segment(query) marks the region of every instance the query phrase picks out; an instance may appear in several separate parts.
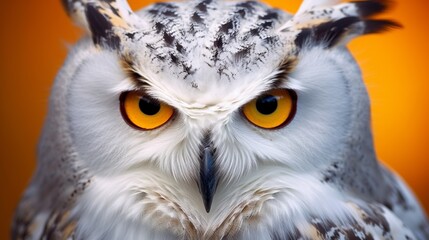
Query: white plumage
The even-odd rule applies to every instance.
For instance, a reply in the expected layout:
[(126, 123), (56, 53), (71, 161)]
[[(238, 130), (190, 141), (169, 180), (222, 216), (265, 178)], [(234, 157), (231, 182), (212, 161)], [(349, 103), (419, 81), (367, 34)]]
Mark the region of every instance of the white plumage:
[(375, 33), (398, 25), (391, 21), (371, 18), (386, 9), (388, 3), (382, 0), (360, 1), (339, 4), (335, 1), (305, 0), (295, 16), (254, 1), (220, 1), (204, 0), (154, 4), (136, 13), (132, 12), (125, 1), (63, 0), (67, 13), (91, 36), (81, 40), (71, 52), (55, 82), (50, 102), (50, 108), (39, 147), (38, 169), (16, 212), (13, 235), (15, 239), (370, 239), (429, 239), (429, 226), (425, 215), (412, 194), (399, 178), (379, 163), (374, 152), (370, 127), (369, 100), (357, 65), (344, 46), (351, 39), (362, 34)]

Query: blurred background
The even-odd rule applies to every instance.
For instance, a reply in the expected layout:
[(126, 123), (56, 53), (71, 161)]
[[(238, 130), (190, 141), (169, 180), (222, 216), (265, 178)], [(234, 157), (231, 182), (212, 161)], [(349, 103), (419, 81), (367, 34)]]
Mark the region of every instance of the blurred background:
[[(67, 47), (73, 44), (81, 36), (81, 31), (72, 25), (62, 8), (59, 0), (45, 1), (8, 1), (2, 4), (0, 19), (0, 147), (0, 185), (2, 190), (0, 194), (0, 239), (8, 239), (13, 213), (22, 193), (29, 181), (36, 164), (35, 154), (37, 142), (47, 108), (49, 91), (53, 81), (67, 54)], [(397, 5), (384, 16), (397, 20), (403, 24), (404, 28), (381, 35), (365, 36), (354, 41), (349, 45), (363, 70), (364, 79), (371, 97), (373, 126), (376, 148), (379, 158), (403, 177), (413, 189), (426, 209), (429, 209), (429, 163), (429, 129), (428, 125), (429, 107), (429, 65), (427, 59), (429, 52), (429, 34), (427, 22), (428, 6), (424, 0), (397, 1)], [(301, 1), (294, 0), (270, 1), (269, 4), (292, 12), (296, 11)], [(145, 0), (129, 0), (133, 9), (138, 9), (152, 2)]]

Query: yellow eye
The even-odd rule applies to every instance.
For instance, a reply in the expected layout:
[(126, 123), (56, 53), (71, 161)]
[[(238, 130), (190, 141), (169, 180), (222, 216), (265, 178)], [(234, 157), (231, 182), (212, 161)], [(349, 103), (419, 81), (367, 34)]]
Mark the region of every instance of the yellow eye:
[(170, 120), (174, 113), (174, 109), (170, 106), (155, 99), (149, 96), (137, 91), (124, 92), (126, 93), (121, 94), (120, 100), (121, 106), (121, 112), (124, 119), (129, 125), (135, 128), (142, 130), (151, 130), (159, 127), (163, 125)]
[(296, 104), (297, 96), (295, 92), (291, 90), (283, 89), (276, 89), (268, 92), (253, 100), (245, 105), (242, 110), (244, 116), (253, 124), (261, 128), (268, 129), (272, 129), (284, 126), (291, 121), (295, 113), (296, 109)]

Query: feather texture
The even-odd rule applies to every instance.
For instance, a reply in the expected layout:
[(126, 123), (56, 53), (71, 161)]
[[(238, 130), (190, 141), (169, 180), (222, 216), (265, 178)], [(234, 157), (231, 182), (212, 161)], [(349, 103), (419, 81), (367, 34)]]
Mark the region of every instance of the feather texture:
[[(378, 0), (344, 2), (317, 0), (305, 0), (295, 16), (254, 1), (218, 1), (204, 0), (157, 3), (133, 14), (125, 1), (98, 1), (70, 0), (63, 2), (69, 15), (92, 35), (80, 41), (69, 55), (54, 84), (50, 101), (50, 108), (39, 147), (38, 169), (17, 210), (14, 223), (13, 238), (20, 239), (299, 239), (429, 239), (429, 226), (426, 216), (411, 192), (399, 178), (377, 161), (372, 140), (369, 101), (358, 65), (343, 45), (349, 40), (359, 35), (379, 32), (397, 25), (394, 21), (373, 18), (388, 8), (389, 2)], [(156, 129), (144, 130), (130, 127), (123, 113), (124, 93), (140, 94), (134, 113), (146, 114), (144, 99), (151, 99), (151, 112), (166, 105), (171, 111), (170, 118)], [(271, 110), (288, 111), (287, 107), (278, 107), (281, 101), (290, 101), (293, 119), (270, 130), (250, 122), (243, 109), (254, 103), (261, 118), (272, 113), (258, 110), (268, 98), (276, 101), (269, 104)], [(293, 97), (272, 95), (279, 90), (290, 93)]]

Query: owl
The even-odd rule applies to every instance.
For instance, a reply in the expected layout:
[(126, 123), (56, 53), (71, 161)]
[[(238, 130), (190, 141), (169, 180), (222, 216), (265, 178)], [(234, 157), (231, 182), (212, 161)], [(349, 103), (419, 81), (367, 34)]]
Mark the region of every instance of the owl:
[(38, 164), (35, 174), (18, 207), (14, 218), (13, 239), (281, 239), (429, 239), (429, 225), (424, 212), (410, 190), (401, 179), (376, 159), (370, 125), (370, 103), (358, 66), (345, 45), (356, 36), (380, 32), (400, 26), (393, 21), (375, 17), (389, 7), (389, 1), (377, 0), (342, 2), (334, 0), (304, 0), (296, 14), (292, 15), (258, 1), (192, 0), (157, 3), (134, 13), (125, 0), (62, 0), (67, 13), (87, 34), (72, 49), (53, 86), (48, 113), (38, 149)]

